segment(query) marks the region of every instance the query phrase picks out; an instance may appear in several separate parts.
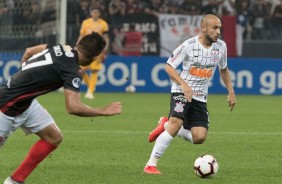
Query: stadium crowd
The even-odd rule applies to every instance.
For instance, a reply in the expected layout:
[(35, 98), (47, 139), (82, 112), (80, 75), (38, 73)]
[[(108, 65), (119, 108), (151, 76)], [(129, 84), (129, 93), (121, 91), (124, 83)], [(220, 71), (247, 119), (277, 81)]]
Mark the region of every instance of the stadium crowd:
[(273, 40), (282, 39), (281, 31), (282, 29), (282, 0), (71, 0), (72, 6), (73, 7), (72, 12), (69, 12), (70, 15), (76, 15), (78, 18), (69, 22), (75, 24), (79, 25), (83, 19), (89, 16), (88, 7), (93, 7), (101, 9), (103, 13), (102, 17), (106, 20), (113, 26), (118, 25), (121, 19), (125, 16), (129, 16), (132, 14), (141, 13), (152, 14), (156, 16), (160, 13), (192, 15), (207, 14), (211, 13), (220, 17), (224, 15), (237, 16), (237, 24), (239, 24), (245, 28), (244, 35), (244, 39), (261, 40)]
[[(67, 15), (68, 37), (76, 39), (79, 32), (79, 28), (82, 21), (89, 16), (89, 10), (94, 7), (100, 9), (102, 13), (102, 18), (108, 22), (111, 28), (118, 25), (124, 17), (141, 13), (155, 15), (157, 18), (160, 13), (173, 14), (195, 15), (212, 13), (220, 17), (226, 15), (235, 16), (237, 20), (237, 25), (241, 26), (244, 40), (282, 40), (282, 0), (67, 0)], [(36, 37), (44, 37), (44, 35), (55, 35), (56, 31), (53, 25), (56, 24), (56, 13), (57, 2), (52, 0), (0, 0), (0, 29), (1, 37), (11, 37), (20, 36), (33, 38)], [(44, 41), (49, 41), (53, 37), (47, 36)]]

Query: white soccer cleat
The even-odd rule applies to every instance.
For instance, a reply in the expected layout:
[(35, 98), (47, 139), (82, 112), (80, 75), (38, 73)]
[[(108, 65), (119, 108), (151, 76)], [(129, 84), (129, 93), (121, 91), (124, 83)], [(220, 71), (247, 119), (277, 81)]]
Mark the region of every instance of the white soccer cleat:
[(23, 183), (17, 182), (15, 181), (9, 176), (4, 182), (4, 184), (25, 184)]
[(85, 95), (85, 98), (90, 99), (94, 99), (94, 95), (91, 93), (87, 92)]

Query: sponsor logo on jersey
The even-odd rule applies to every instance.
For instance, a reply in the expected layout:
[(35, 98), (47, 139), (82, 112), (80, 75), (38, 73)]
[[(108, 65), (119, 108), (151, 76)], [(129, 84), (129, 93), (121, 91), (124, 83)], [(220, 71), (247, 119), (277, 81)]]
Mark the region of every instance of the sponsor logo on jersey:
[(193, 66), (192, 66), (189, 71), (189, 75), (190, 74), (193, 76), (201, 78), (210, 78), (213, 74), (213, 72), (211, 68), (210, 69), (206, 68), (201, 68)]
[(75, 88), (79, 88), (81, 83), (81, 82), (80, 78), (75, 78), (72, 80), (72, 84)]
[(215, 49), (211, 50), (211, 61), (214, 62), (218, 62), (219, 60), (219, 50), (218, 49)]
[(58, 56), (62, 56), (63, 54), (61, 49), (59, 45), (55, 46), (53, 48), (55, 52), (55, 55)]
[(184, 110), (184, 106), (186, 105), (181, 102), (177, 102), (179, 103), (176, 103), (176, 105), (174, 109), (174, 111), (180, 113), (178, 112), (183, 112)]
[(185, 95), (176, 95), (178, 96), (173, 96), (173, 98), (175, 101), (179, 101), (185, 103), (187, 102), (187, 99), (183, 96)]

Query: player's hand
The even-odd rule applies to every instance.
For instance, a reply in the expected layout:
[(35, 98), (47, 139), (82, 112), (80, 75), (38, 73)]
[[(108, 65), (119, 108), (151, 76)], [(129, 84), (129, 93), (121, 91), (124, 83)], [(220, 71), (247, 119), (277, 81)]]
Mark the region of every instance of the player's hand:
[(192, 89), (189, 85), (185, 84), (181, 85), (181, 86), (186, 99), (189, 101), (187, 102), (191, 102), (192, 100)]
[(227, 99), (230, 109), (230, 111), (233, 111), (234, 108), (236, 103), (236, 97), (234, 93), (230, 94), (229, 94)]
[(120, 102), (114, 102), (112, 103), (107, 106), (103, 108), (103, 115), (106, 116), (110, 116), (114, 115), (119, 114), (122, 112), (122, 106)]

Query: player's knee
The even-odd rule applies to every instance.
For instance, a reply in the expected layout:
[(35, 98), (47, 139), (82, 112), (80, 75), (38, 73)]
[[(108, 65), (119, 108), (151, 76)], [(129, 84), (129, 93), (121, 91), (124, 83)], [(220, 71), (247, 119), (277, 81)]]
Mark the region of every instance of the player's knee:
[(0, 149), (1, 149), (5, 142), (7, 138), (8, 137), (1, 137), (0, 135)]
[(58, 133), (50, 138), (48, 139), (50, 140), (46, 140), (49, 142), (53, 145), (57, 146), (61, 145), (60, 144), (63, 140), (63, 136), (61, 132), (59, 133)]
[(180, 120), (176, 118), (171, 118), (169, 122), (169, 124), (167, 128), (166, 129), (173, 137), (177, 135), (177, 133), (180, 129), (183, 123), (182, 120)]
[(6, 141), (8, 137), (8, 135), (9, 133), (1, 131), (0, 132), (0, 150), (1, 148), (4, 144)]
[(204, 143), (204, 142), (206, 138), (206, 136), (202, 135), (193, 135), (193, 143), (196, 144), (200, 144)]
[(56, 144), (58, 145), (63, 141), (63, 137), (62, 133), (59, 133), (57, 137), (56, 138)]
[(183, 121), (177, 118), (170, 118), (170, 126), (174, 128), (175, 129), (179, 130), (183, 124)]

